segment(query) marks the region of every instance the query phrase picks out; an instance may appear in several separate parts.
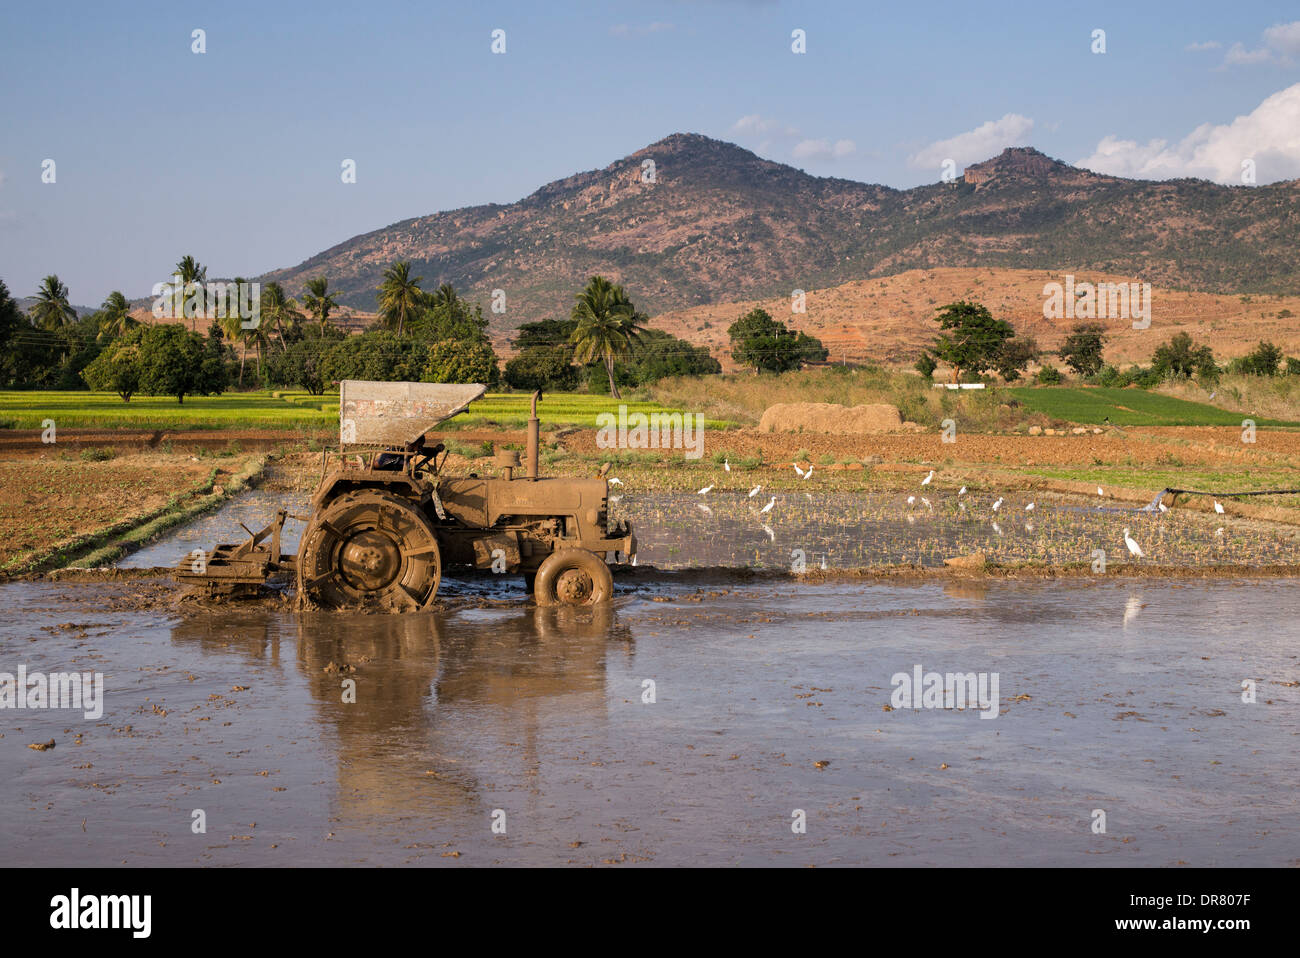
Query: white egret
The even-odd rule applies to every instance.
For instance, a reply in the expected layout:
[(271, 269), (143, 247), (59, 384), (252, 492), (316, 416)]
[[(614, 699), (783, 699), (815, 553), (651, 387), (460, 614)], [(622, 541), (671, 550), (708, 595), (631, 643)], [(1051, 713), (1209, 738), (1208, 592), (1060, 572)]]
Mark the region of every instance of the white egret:
[(935, 472), (932, 468), (926, 478), (922, 480), (921, 485), (925, 486), (929, 485), (935, 474)]
[(704, 495), (710, 492), (714, 487), (714, 485), (709, 485), (697, 491), (697, 495)]
[(751, 489), (748, 494), (748, 498), (752, 498), (758, 494), (762, 490), (762, 485), (760, 484)]
[(770, 512), (775, 504), (776, 498), (775, 496), (772, 496), (768, 504), (759, 510), (761, 514), (765, 514)]
[(1144, 557), (1144, 553), (1140, 547), (1130, 535), (1130, 529), (1126, 527), (1123, 530), (1124, 540), (1129, 552), (1132, 556), (1140, 558)]

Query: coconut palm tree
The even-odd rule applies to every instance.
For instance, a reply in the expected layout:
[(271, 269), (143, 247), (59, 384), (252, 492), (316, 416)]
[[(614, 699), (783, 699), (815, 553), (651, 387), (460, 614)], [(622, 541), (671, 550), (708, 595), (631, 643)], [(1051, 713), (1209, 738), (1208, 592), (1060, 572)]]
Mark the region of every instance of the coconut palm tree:
[(328, 293), (328, 280), (324, 277), (319, 277), (307, 281), (302, 299), (303, 304), (308, 312), (318, 323), (320, 332), (323, 338), (327, 326), (330, 312), (339, 306), (332, 293)]
[[(227, 308), (226, 315), (219, 320), (222, 331), (232, 344), (238, 342), (240, 346), (240, 362), (239, 387), (242, 388), (246, 358), (251, 330), (243, 326), (243, 321), (238, 308)], [(242, 290), (246, 281), (241, 276), (234, 279), (235, 289)]]
[(430, 305), (434, 307), (454, 305), (458, 299), (457, 294), (452, 284), (448, 283), (442, 283), (429, 298)]
[[(184, 319), (184, 303), (191, 285), (205, 283), (207, 268), (198, 263), (193, 256), (186, 254), (178, 263), (175, 268), (175, 273), (180, 276), (180, 289), (174, 292), (174, 296), (179, 296), (179, 307), (175, 312), (176, 318)], [(196, 329), (197, 317), (192, 317), (192, 329)]]
[(287, 350), (285, 331), (286, 324), (292, 331), (303, 317), (295, 301), (287, 297), (281, 285), (275, 281), (268, 283), (262, 291), (261, 302), (261, 311), (264, 319), (269, 318), (274, 325), (282, 350)]
[(385, 324), (391, 327), (395, 322), (398, 335), (401, 335), (409, 318), (417, 313), (422, 303), (424, 296), (420, 286), (421, 277), (410, 278), (410, 261), (398, 261), (384, 271), (382, 284), (378, 287), (379, 293), (380, 316)]
[(52, 274), (45, 277), (36, 295), (37, 302), (28, 310), (34, 322), (38, 327), (51, 331), (56, 331), (75, 322), (77, 318), (76, 310), (69, 304), (67, 287), (58, 279), (57, 275)]
[(138, 323), (131, 315), (129, 302), (121, 292), (113, 290), (101, 305), (100, 312), (100, 327), (98, 337), (101, 341), (110, 340), (123, 334)]
[(637, 312), (621, 286), (612, 284), (602, 276), (594, 276), (577, 296), (570, 316), (578, 324), (570, 339), (575, 346), (575, 360), (583, 364), (599, 360), (603, 362), (608, 376), (611, 398), (621, 398), (614, 379), (613, 370), (616, 359), (629, 354), (634, 346), (639, 343), (645, 317)]

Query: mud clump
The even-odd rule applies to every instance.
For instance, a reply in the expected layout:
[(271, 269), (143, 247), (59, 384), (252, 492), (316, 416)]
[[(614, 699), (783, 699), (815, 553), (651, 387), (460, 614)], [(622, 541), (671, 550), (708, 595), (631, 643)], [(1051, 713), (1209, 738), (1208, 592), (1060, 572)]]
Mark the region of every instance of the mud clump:
[(982, 552), (976, 552), (968, 555), (953, 557), (944, 559), (944, 565), (951, 568), (964, 569), (984, 569), (988, 562), (986, 554)]
[(792, 403), (771, 405), (764, 412), (758, 427), (760, 432), (792, 432), (807, 431), (838, 435), (878, 434), (917, 428), (915, 424), (904, 423), (896, 406), (889, 404), (876, 404), (851, 406), (827, 403)]

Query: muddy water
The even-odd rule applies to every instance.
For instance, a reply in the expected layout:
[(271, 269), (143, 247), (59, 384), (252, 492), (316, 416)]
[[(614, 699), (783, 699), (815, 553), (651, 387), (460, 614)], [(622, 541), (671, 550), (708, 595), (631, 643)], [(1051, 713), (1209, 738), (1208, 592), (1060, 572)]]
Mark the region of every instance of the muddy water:
[[(220, 543), (239, 543), (248, 536), (240, 524), (257, 533), (275, 519), (277, 510), (284, 509), (292, 515), (307, 515), (310, 510), (309, 495), (269, 490), (254, 490), (234, 498), (215, 511), (177, 528), (152, 543), (120, 560), (117, 565), (122, 568), (172, 567), (183, 557), (197, 549), (210, 550)], [(285, 554), (295, 552), (305, 523), (289, 518), (285, 523), (280, 547)]]
[[(107, 708), (97, 721), (74, 711), (0, 711), (0, 842), (10, 863), (35, 864), (868, 864), (1298, 865), (1300, 594), (1289, 581), (1068, 580), (1059, 582), (758, 584), (685, 572), (625, 584), (609, 610), (576, 615), (537, 610), (514, 600), (477, 600), (497, 587), (485, 579), (451, 584), (444, 611), (399, 617), (288, 613), (268, 602), (203, 611), (137, 597), (150, 583), (1, 585), (0, 671), (100, 670), (106, 676)], [(924, 670), (998, 673), (999, 717), (938, 709), (887, 711), (893, 674)], [(1241, 703), (1242, 679), (1258, 682), (1258, 703)], [(806, 813), (807, 834), (791, 832), (793, 810)], [(1091, 831), (1094, 809), (1106, 811), (1106, 833)], [(344, 681), (356, 680), (356, 703), (342, 702)], [(206, 815), (206, 834), (190, 828), (197, 809)], [(53, 739), (57, 746), (41, 753), (26, 746)]]

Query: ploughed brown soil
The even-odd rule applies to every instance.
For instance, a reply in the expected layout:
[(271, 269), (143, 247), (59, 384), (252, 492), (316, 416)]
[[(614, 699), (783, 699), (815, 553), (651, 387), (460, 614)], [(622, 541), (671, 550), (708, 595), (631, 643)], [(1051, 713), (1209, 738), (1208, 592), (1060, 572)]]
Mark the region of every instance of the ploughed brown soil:
[[(145, 516), (165, 506), (173, 498), (204, 484), (217, 461), (192, 459), (190, 455), (125, 454), (109, 461), (87, 462), (72, 458), (18, 459), (0, 458), (0, 567), (23, 555), (103, 529), (136, 516)], [(221, 466), (228, 473), (244, 460), (231, 458)]]

